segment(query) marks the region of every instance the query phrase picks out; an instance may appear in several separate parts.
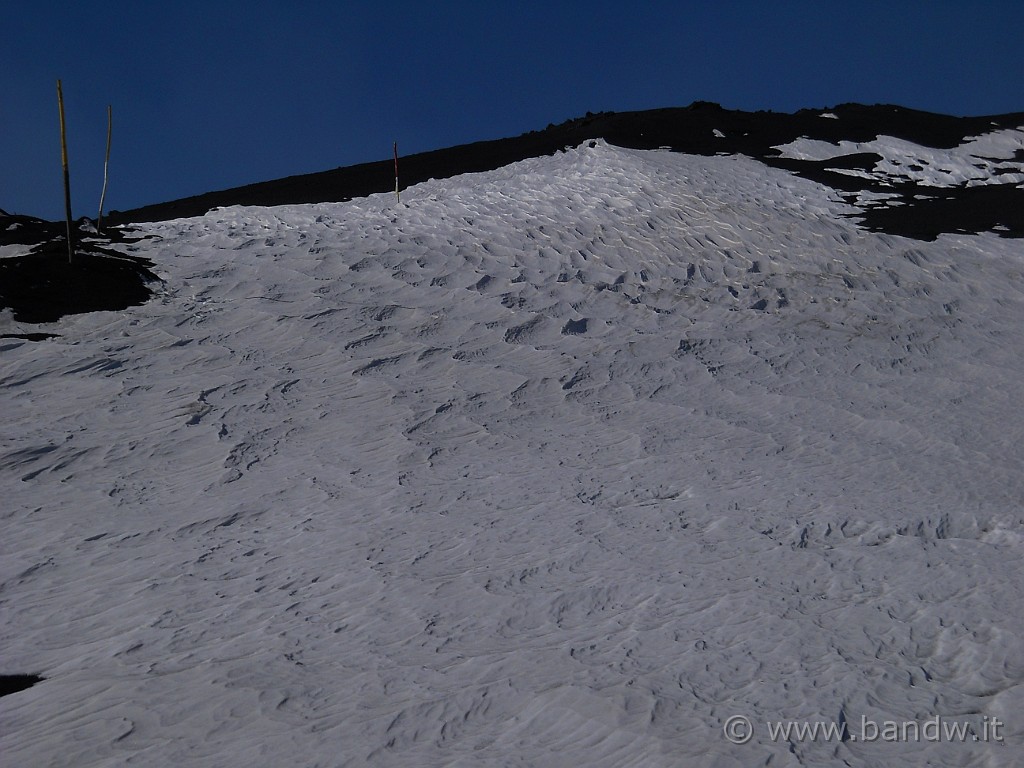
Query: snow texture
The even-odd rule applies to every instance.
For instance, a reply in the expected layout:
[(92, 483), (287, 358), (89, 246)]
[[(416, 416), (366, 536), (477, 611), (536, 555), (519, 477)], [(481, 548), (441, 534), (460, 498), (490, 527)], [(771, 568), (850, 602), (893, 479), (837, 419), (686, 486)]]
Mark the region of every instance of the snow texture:
[[(0, 340), (0, 465), (4, 528), (0, 566), (2, 672), (42, 675), (44, 681), (0, 700), (0, 751), (10, 766), (901, 766), (1020, 766), (1024, 736), (1024, 509), (1024, 301), (1020, 242), (993, 234), (941, 235), (932, 243), (861, 230), (834, 190), (743, 156), (704, 157), (591, 142), (555, 155), (408, 189), (335, 204), (215, 210), (203, 217), (139, 225), (132, 232), (156, 237), (119, 247), (156, 263), (166, 287), (144, 307), (63, 318), (48, 341)], [(763, 723), (776, 720), (923, 720), (937, 716), (972, 722), (1001, 718), (1003, 743), (771, 741)], [(930, 160), (962, 180), (986, 174), (969, 171), (968, 155), (1004, 158), (1004, 135), (943, 156), (882, 138), (859, 150)], [(750, 716), (756, 729), (750, 744), (730, 744), (721, 728), (731, 715)], [(826, 157), (825, 147), (796, 142), (791, 157)]]
[(971, 140), (951, 150), (925, 147), (898, 138), (883, 136), (868, 142), (841, 141), (838, 145), (819, 140), (801, 138), (777, 148), (784, 158), (819, 161), (863, 153), (874, 153), (882, 157), (871, 172), (840, 168), (831, 169), (841, 173), (889, 182), (911, 181), (925, 187), (974, 186), (980, 184), (1024, 184), (1024, 126), (1015, 130), (994, 131)]

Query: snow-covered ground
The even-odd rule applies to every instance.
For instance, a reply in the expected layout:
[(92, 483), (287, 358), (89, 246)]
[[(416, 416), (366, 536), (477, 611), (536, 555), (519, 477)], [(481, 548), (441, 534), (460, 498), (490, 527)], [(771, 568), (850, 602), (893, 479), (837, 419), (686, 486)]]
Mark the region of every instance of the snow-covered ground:
[[(0, 474), (4, 536), (0, 540), (0, 673), (40, 673), (43, 683), (0, 700), (0, 753), (6, 766), (36, 766), (1010, 766), (1024, 763), (1024, 279), (1020, 241), (980, 233), (922, 242), (860, 230), (834, 191), (741, 156), (704, 157), (587, 145), (483, 173), (335, 205), (227, 209), (137, 229), (156, 237), (122, 248), (154, 260), (167, 283), (157, 299), (128, 311), (74, 316), (43, 328), (63, 335), (42, 343), (0, 340)], [(966, 739), (863, 739), (862, 724), (935, 720), (970, 726)], [(849, 739), (781, 737), (769, 731), (776, 721), (847, 723)], [(722, 726), (750, 718), (750, 743), (730, 743)]]
[(783, 158), (820, 161), (860, 153), (874, 153), (882, 157), (871, 172), (840, 168), (831, 169), (837, 172), (883, 182), (897, 182), (911, 181), (923, 187), (975, 186), (985, 184), (1024, 184), (1024, 126), (1016, 129), (995, 130), (982, 136), (974, 137), (957, 147), (949, 149), (925, 147), (890, 136), (881, 136), (870, 142), (842, 141), (838, 144), (813, 139), (801, 138), (777, 148)]

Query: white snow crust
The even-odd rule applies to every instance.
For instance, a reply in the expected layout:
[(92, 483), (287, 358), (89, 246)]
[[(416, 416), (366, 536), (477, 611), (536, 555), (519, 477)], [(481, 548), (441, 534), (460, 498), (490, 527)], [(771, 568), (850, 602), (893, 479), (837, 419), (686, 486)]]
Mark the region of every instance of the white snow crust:
[(976, 137), (953, 149), (941, 149), (921, 146), (899, 138), (884, 135), (868, 142), (841, 141), (838, 145), (825, 141), (803, 138), (776, 147), (784, 158), (820, 161), (857, 153), (876, 153), (882, 157), (871, 173), (854, 169), (834, 168), (836, 172), (890, 183), (911, 181), (925, 187), (975, 186), (981, 184), (1024, 184), (1024, 164), (1015, 159), (1015, 153), (1024, 149), (1024, 126), (1014, 129), (999, 130)]
[[(984, 234), (922, 242), (859, 230), (833, 191), (747, 158), (632, 151), (592, 142), (556, 155), (443, 181), (341, 204), (216, 210), (203, 217), (138, 226), (152, 238), (121, 248), (154, 260), (167, 283), (158, 298), (131, 310), (75, 316), (42, 328), (62, 335), (40, 344), (0, 339), (0, 466), (4, 535), (0, 541), (0, 643), (5, 673), (41, 673), (43, 683), (0, 700), (0, 753), (10, 766), (961, 766), (1020, 766), (1024, 736), (1024, 509), (1024, 263), (1018, 242)], [(937, 716), (971, 721), (1000, 717), (1004, 743), (771, 741), (763, 724), (777, 720), (923, 720)], [(727, 742), (721, 728), (731, 715), (750, 716), (756, 732), (748, 745)], [(792, 156), (821, 155), (801, 143)], [(0, 330), (21, 329), (5, 315)]]

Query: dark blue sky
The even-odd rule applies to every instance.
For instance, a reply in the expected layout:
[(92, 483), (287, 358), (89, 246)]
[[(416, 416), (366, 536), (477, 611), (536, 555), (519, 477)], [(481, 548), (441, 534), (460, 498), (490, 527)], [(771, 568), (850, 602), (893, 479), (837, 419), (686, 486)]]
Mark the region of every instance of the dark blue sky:
[(75, 215), (95, 217), (101, 186), (107, 103), (114, 107), (114, 136), (106, 208), (120, 210), (247, 183), (387, 158), (394, 140), (405, 154), (523, 133), (593, 111), (626, 111), (713, 101), (732, 109), (785, 111), (849, 102), (892, 103), (949, 114), (974, 115), (1024, 111), (1024, 3), (1019, 0), (846, 0), (721, 0), (717, 2), (512, 2), (497, 0), (462, 2), (343, 2), (178, 0), (174, 2), (11, 2), (5, 3), (0, 28), (0, 209), (54, 219), (63, 218), (56, 80), (63, 79)]

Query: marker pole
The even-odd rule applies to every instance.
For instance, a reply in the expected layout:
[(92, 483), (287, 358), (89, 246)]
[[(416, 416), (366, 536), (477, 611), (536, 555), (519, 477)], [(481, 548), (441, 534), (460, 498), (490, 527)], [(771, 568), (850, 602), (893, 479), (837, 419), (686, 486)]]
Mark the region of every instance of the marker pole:
[(106, 151), (104, 166), (103, 184), (102, 188), (96, 227), (98, 233), (100, 232), (103, 209), (108, 179), (108, 169), (111, 145), (112, 123), (112, 107), (108, 104), (108, 125)]
[(399, 182), (398, 165), (398, 161), (397, 142), (394, 142), (393, 146), (395, 179), (395, 186), (396, 202), (400, 202)]
[(73, 260), (73, 252), (74, 248), (72, 222), (72, 215), (67, 147), (66, 143), (65, 116), (61, 80), (57, 79), (57, 88), (61, 139), (62, 161), (67, 230), (68, 260), (70, 264)]

